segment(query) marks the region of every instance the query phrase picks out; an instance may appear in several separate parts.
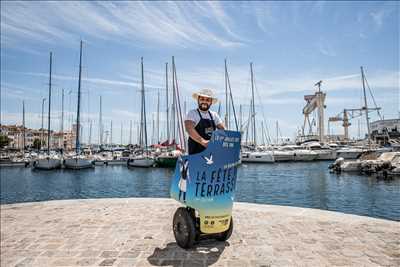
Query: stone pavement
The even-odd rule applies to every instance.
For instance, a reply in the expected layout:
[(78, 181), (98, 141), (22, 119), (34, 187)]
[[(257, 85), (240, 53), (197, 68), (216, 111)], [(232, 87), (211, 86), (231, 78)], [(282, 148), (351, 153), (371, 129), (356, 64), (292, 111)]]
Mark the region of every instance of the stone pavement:
[(311, 209), (241, 203), (235, 203), (233, 215), (235, 224), (232, 238), (226, 242), (203, 241), (193, 249), (185, 251), (177, 246), (174, 239), (171, 225), (174, 212), (179, 205), (176, 201), (169, 199), (126, 199), (71, 200), (5, 205), (1, 205), (1, 266), (194, 266), (385, 266), (400, 266), (400, 222), (391, 221)]

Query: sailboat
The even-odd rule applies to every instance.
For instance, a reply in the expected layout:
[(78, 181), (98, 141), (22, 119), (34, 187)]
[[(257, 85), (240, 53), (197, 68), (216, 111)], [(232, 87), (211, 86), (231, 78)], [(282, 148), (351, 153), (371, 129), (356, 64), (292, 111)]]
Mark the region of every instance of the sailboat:
[[(182, 155), (182, 152), (179, 148), (178, 150), (175, 141), (175, 130), (176, 124), (174, 119), (172, 126), (174, 130), (174, 134), (172, 142), (170, 142), (169, 125), (170, 127), (169, 120), (169, 114), (168, 91), (168, 63), (166, 63), (166, 99), (167, 113), (166, 111), (167, 117), (167, 141), (166, 141), (159, 145), (160, 151), (161, 149), (161, 154), (157, 156), (156, 163), (157, 167), (168, 168), (175, 168), (178, 157)], [(174, 57), (172, 57), (172, 81), (173, 85), (172, 89), (173, 97), (172, 110), (173, 114), (172, 114), (175, 119), (175, 111), (177, 110), (176, 105), (177, 105), (176, 96), (176, 89), (177, 85), (176, 76), (176, 71)]]
[(81, 155), (80, 150), (80, 143), (79, 139), (80, 133), (80, 105), (81, 89), (81, 85), (82, 63), (82, 40), (80, 43), (80, 59), (79, 68), (78, 91), (77, 111), (76, 130), (75, 151), (75, 155), (71, 157), (64, 160), (64, 164), (65, 168), (72, 169), (80, 169), (93, 168), (95, 164), (92, 164), (92, 161), (87, 159), (85, 156)]
[(242, 152), (241, 158), (242, 162), (252, 163), (273, 163), (274, 161), (274, 156), (272, 151), (255, 151), (257, 147), (256, 140), (256, 125), (255, 114), (256, 116), (255, 109), (254, 86), (253, 64), (251, 63), (250, 62), (251, 82), (252, 95), (251, 108), (251, 120), (248, 121), (251, 122), (252, 130), (252, 140), (254, 148), (254, 151), (247, 151)]
[(147, 138), (146, 113), (145, 96), (144, 81), (143, 58), (142, 56), (141, 61), (141, 112), (140, 135), (139, 145), (144, 149), (142, 154), (132, 156), (128, 159), (127, 164), (128, 167), (149, 167), (154, 166), (155, 162), (154, 158), (150, 154), (148, 149)]
[(50, 60), (49, 81), (49, 85), (48, 106), (48, 126), (47, 151), (47, 155), (43, 156), (41, 156), (36, 160), (33, 163), (33, 165), (34, 169), (43, 170), (48, 170), (57, 169), (61, 167), (61, 160), (56, 154), (52, 155), (50, 153), (50, 142), (51, 132), (50, 128), (51, 120), (51, 97), (52, 67), (52, 52), (50, 52)]

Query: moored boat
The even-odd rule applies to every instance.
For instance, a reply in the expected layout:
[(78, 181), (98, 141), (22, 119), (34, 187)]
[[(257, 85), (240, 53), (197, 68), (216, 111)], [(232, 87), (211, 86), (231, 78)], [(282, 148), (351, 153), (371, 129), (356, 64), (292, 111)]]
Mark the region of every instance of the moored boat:
[(242, 152), (241, 157), (241, 161), (247, 163), (273, 163), (274, 161), (274, 155), (272, 151), (247, 151), (246, 152)]
[(364, 149), (358, 148), (347, 147), (339, 149), (335, 152), (337, 153), (336, 157), (338, 158), (349, 159), (356, 159), (362, 154), (363, 150)]
[(38, 159), (34, 161), (33, 162), (33, 166), (35, 169), (44, 170), (48, 170), (57, 169), (61, 168), (61, 160), (57, 158), (47, 157), (45, 158)]
[(290, 151), (288, 150), (292, 150), (294, 154), (294, 161), (312, 161), (316, 159), (318, 155), (317, 154), (316, 152), (305, 149), (301, 148), (303, 147), (292, 145), (288, 146), (285, 146), (285, 150)]
[(128, 167), (142, 167), (146, 168), (154, 166), (155, 162), (154, 158), (147, 156), (142, 155), (140, 156), (132, 157), (128, 159), (127, 164)]
[(52, 77), (52, 52), (50, 52), (50, 60), (49, 81), (48, 102), (48, 127), (47, 132), (48, 130), (47, 137), (47, 156), (43, 157), (39, 157), (38, 159), (33, 162), (33, 165), (34, 169), (41, 170), (48, 170), (57, 169), (61, 167), (61, 161), (57, 154), (51, 154), (50, 148), (51, 126), (51, 99)]
[(308, 142), (303, 144), (303, 147), (306, 148), (306, 149), (314, 152), (317, 153), (317, 156), (315, 160), (335, 160), (337, 155), (336, 151), (328, 146), (323, 146), (318, 142), (312, 141), (314, 142)]
[(157, 166), (157, 167), (166, 168), (173, 168), (177, 165), (176, 164), (178, 157), (167, 155), (161, 155), (156, 158), (155, 162)]
[(65, 168), (70, 169), (77, 170), (90, 168), (94, 167), (93, 161), (89, 159), (83, 155), (81, 155), (80, 138), (80, 116), (81, 94), (81, 87), (82, 65), (82, 46), (83, 42), (81, 40), (80, 45), (79, 67), (78, 90), (77, 113), (76, 125), (75, 144), (75, 155), (66, 158), (63, 163)]
[(94, 166), (93, 161), (85, 158), (86, 157), (80, 156), (73, 156), (75, 157), (68, 158), (64, 160), (64, 167), (67, 169), (71, 169), (75, 170), (93, 168)]
[(182, 154), (181, 151), (177, 150), (173, 150), (173, 151), (163, 153), (156, 157), (155, 164), (156, 162), (157, 167), (166, 168), (175, 168), (178, 157)]
[(283, 162), (294, 161), (295, 158), (294, 155), (295, 154), (293, 150), (285, 150), (285, 148), (278, 148), (277, 150), (273, 150), (274, 161), (277, 162)]

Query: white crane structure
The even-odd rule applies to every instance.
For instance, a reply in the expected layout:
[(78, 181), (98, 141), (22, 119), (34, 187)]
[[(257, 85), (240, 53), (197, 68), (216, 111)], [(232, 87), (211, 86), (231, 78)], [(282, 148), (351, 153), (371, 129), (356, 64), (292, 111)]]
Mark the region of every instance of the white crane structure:
[[(367, 132), (368, 142), (371, 146), (371, 135), (369, 119), (369, 113), (376, 111), (378, 116), (382, 119), (380, 112), (381, 108), (377, 106), (376, 102), (371, 89), (368, 84), (367, 80), (365, 76), (363, 67), (360, 67), (361, 71), (361, 78), (363, 94), (363, 106), (360, 108), (345, 109), (337, 115), (328, 119), (328, 123), (333, 122), (342, 121), (343, 123), (342, 125), (344, 129), (344, 138), (347, 142), (349, 139), (349, 134), (348, 129), (351, 124), (349, 120), (365, 115), (366, 121)], [(374, 108), (368, 107), (366, 88), (367, 86), (371, 96), (371, 97), (375, 106)]]
[[(347, 141), (349, 140), (349, 126), (351, 126), (350, 120), (356, 118), (363, 116), (364, 111), (366, 111), (366, 107), (361, 107), (363, 108), (345, 109), (340, 113), (335, 116), (328, 119), (328, 123), (342, 121), (343, 123), (342, 125), (344, 129), (344, 140)], [(382, 108), (378, 107), (374, 107), (376, 108), (368, 108), (368, 113), (375, 111), (378, 111)]]
[(321, 90), (322, 79), (314, 85), (318, 87), (318, 91), (314, 93), (316, 94), (310, 95), (304, 95), (304, 99), (307, 103), (303, 109), (304, 119), (302, 130), (302, 134), (303, 138), (306, 137), (305, 130), (308, 123), (309, 130), (307, 135), (311, 137), (313, 133), (312, 130), (312, 124), (310, 121), (310, 114), (316, 110), (318, 114), (317, 125), (317, 135), (320, 142), (325, 142), (324, 115), (324, 109), (326, 108), (325, 103), (326, 94)]

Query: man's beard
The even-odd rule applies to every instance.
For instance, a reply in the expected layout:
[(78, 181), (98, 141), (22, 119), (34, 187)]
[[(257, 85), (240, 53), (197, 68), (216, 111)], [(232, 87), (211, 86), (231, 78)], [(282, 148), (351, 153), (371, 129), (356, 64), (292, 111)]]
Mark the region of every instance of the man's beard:
[(201, 103), (201, 105), (199, 102), (198, 106), (201, 111), (208, 111), (210, 107), (211, 106), (205, 103)]

